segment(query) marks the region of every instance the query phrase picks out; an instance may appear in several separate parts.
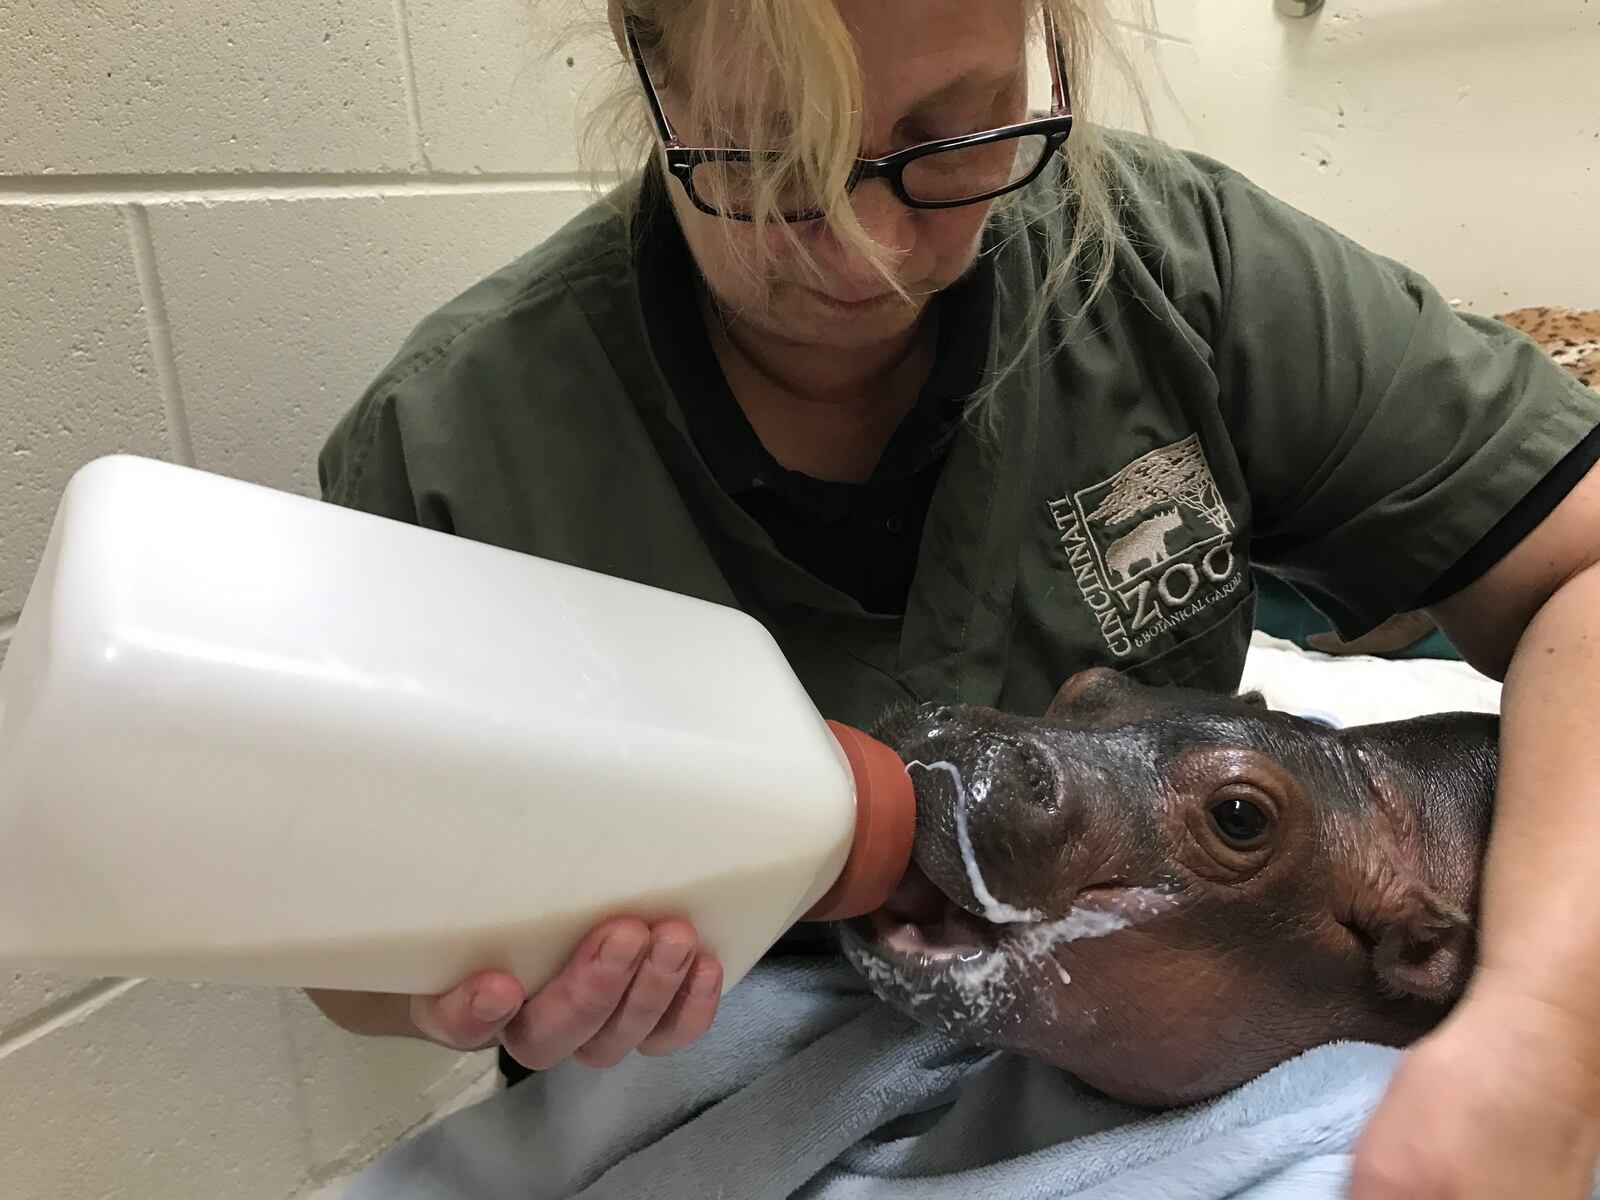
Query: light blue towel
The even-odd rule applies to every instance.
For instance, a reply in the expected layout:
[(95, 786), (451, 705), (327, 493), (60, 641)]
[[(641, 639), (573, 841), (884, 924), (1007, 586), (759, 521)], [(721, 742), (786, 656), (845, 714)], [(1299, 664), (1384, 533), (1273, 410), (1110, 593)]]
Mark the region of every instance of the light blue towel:
[(763, 964), (727, 995), (711, 1032), (694, 1047), (663, 1059), (632, 1058), (606, 1072), (565, 1064), (457, 1114), (386, 1153), (358, 1177), (343, 1200), (640, 1200), (774, 1200), (778, 1198), (942, 1200), (1064, 1198), (1095, 1200), (1343, 1200), (1351, 1149), (1398, 1059), (1398, 1051), (1346, 1043), (1314, 1050), (1209, 1105), (1154, 1116), (1100, 1099), (1057, 1070), (1011, 1055), (977, 1050), (917, 1026), (876, 1001), (853, 972), (833, 962)]

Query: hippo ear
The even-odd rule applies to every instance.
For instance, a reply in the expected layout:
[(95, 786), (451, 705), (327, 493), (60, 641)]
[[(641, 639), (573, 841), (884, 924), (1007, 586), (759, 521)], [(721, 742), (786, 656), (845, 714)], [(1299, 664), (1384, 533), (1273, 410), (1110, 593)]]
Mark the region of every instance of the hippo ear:
[(1120, 681), (1121, 677), (1117, 671), (1108, 667), (1098, 666), (1080, 670), (1070, 677), (1060, 688), (1046, 711), (1046, 719), (1063, 716), (1072, 709), (1095, 705), (1097, 693), (1102, 693), (1106, 687)]
[(1258, 690), (1251, 690), (1246, 692), (1239, 693), (1235, 698), (1240, 702), (1249, 706), (1265, 710), (1270, 707), (1263, 693)]
[(1490, 726), (1466, 724), (1453, 718), (1423, 719), (1357, 728), (1339, 736), (1368, 776), (1370, 804), (1347, 813), (1356, 887), (1349, 923), (1369, 942), (1371, 969), (1384, 985), (1397, 994), (1441, 1002), (1455, 999), (1466, 986), (1477, 947), (1473, 913), (1478, 856), (1487, 833), (1487, 812), (1492, 803), (1494, 737)]
[(1399, 994), (1437, 1002), (1452, 1000), (1464, 989), (1471, 971), (1475, 942), (1469, 917), (1425, 888), (1416, 886), (1398, 905), (1401, 911), (1390, 914), (1388, 921), (1380, 917), (1365, 931), (1373, 945), (1371, 961), (1373, 969), (1385, 987)]

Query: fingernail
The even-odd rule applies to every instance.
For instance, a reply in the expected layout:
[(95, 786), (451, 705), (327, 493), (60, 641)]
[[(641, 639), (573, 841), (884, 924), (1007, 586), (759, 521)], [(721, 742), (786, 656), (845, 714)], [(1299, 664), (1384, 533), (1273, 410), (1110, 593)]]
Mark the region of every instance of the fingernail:
[(695, 974), (691, 982), (691, 994), (699, 998), (704, 998), (714, 994), (719, 978), (719, 972), (714, 969), (708, 968), (699, 971)]
[(679, 971), (684, 967), (693, 951), (693, 945), (679, 939), (668, 937), (657, 943), (652, 951), (650, 961), (652, 966), (661, 971), (671, 973)]
[(613, 934), (604, 941), (600, 949), (599, 959), (602, 966), (613, 971), (624, 971), (633, 966), (642, 949), (636, 938), (625, 934)]
[(475, 997), (471, 1003), (470, 1010), (474, 1018), (485, 1023), (499, 1022), (515, 1011), (516, 1005), (491, 994), (483, 993)]

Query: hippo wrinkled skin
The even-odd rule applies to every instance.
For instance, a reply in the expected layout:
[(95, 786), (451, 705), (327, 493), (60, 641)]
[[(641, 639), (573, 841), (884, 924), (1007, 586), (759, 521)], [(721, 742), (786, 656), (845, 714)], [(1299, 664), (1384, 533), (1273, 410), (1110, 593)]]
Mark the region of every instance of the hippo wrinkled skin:
[(1069, 679), (1042, 720), (971, 708), (924, 706), (888, 716), (876, 734), (908, 761), (919, 804), (914, 865), (886, 906), (843, 927), (845, 953), (881, 997), (918, 1020), (972, 1042), (1013, 1050), (1058, 1066), (1114, 1098), (1151, 1107), (1182, 1104), (1219, 1094), (1314, 1046), (1345, 1038), (1404, 1046), (1438, 1023), (1459, 996), (1470, 973), (1475, 942), (1472, 922), (1497, 773), (1497, 718), (1461, 712), (1341, 731), (1267, 708), (1258, 699), (1145, 686), (1098, 667)]

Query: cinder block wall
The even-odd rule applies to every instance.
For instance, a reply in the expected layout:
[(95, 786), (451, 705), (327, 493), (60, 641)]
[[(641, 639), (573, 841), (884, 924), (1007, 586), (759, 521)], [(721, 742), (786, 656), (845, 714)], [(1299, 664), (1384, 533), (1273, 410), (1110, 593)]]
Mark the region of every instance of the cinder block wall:
[[(281, 4), (0, 0), (0, 651), (22, 601), (62, 484), (83, 461), (114, 449), (161, 456), (304, 493), (315, 490), (314, 453), (329, 427), (424, 312), (540, 239), (587, 200), (574, 150), (573, 116), (611, 61), (603, 46), (580, 42), (547, 59), (540, 55), (582, 0), (305, 0)], [(1586, 0), (1331, 0), (1316, 19), (1287, 21), (1265, 0), (1158, 0), (1155, 25), (1126, 13), (1137, 51), (1164, 71), (1176, 98), (1156, 92), (1159, 133), (1234, 163), (1280, 194), (1380, 250), (1411, 261), (1463, 304), (1489, 312), (1532, 302), (1600, 307), (1600, 10)], [(342, 1035), (292, 992), (17, 976), (0, 968), (0, 1196), (41, 1200), (295, 1197), (337, 1176), (478, 1079), (489, 1063), (410, 1043), (370, 1042)]]
[[(580, 97), (604, 72), (595, 43), (581, 40), (548, 53), (576, 13), (566, 0), (314, 0), (268, 3), (148, 0), (127, 4), (0, 0), (0, 654), (20, 610), (62, 486), (78, 465), (111, 450), (157, 456), (308, 494), (316, 491), (315, 454), (325, 434), (424, 313), (540, 240), (591, 198), (573, 134)], [(332, 1026), (296, 992), (20, 975), (0, 966), (0, 1196), (8, 1200), (279, 1200), (317, 1190), (484, 1076), (493, 1060), (409, 1042), (356, 1039)]]

